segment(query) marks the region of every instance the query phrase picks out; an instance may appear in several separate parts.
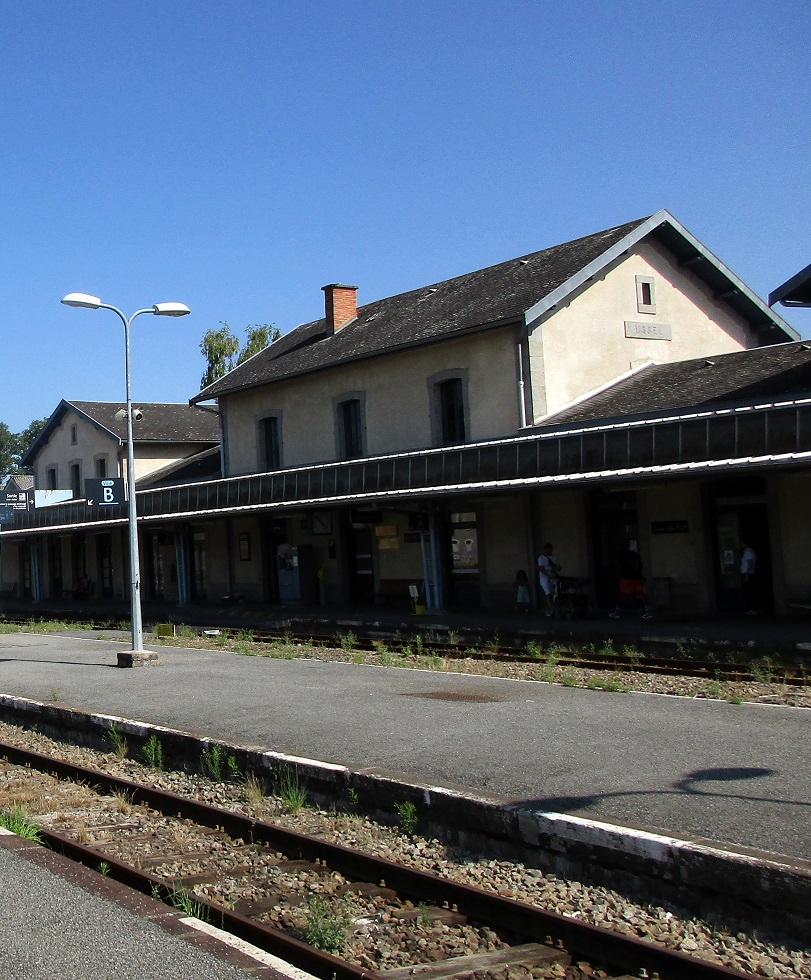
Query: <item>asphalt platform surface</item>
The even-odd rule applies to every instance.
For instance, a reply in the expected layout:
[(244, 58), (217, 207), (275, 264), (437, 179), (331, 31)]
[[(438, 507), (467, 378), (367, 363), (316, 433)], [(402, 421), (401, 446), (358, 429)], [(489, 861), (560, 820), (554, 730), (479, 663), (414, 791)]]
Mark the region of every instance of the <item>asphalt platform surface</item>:
[(279, 964), (284, 973), (272, 967), (270, 957), (258, 959), (222, 941), (165, 906), (42, 848), (10, 835), (1, 834), (0, 843), (0, 974), (3, 980), (179, 980), (285, 980), (298, 975)]
[(115, 655), (132, 644), (73, 634), (0, 634), (0, 693), (135, 719), (197, 734), (364, 770), (385, 770), (403, 778), (493, 795), (543, 811), (556, 811), (688, 839), (698, 838), (805, 859), (811, 857), (811, 714), (808, 710), (636, 694), (617, 694), (538, 683), (463, 675), (304, 660), (278, 660), (223, 652), (159, 647), (159, 665), (119, 670)]

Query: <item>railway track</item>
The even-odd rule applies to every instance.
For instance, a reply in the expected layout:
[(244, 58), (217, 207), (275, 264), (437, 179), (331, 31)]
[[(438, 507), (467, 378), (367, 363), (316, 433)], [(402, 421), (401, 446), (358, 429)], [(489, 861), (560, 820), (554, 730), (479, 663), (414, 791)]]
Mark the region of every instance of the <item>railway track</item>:
[[(404, 638), (398, 633), (381, 636), (379, 631), (360, 632), (352, 630), (351, 648), (369, 652), (384, 649), (403, 658), (413, 655), (434, 656), (449, 660), (471, 660), (512, 663), (549, 663), (559, 666), (604, 671), (630, 671), (643, 674), (692, 677), (725, 682), (743, 681), (776, 682), (788, 687), (804, 688), (811, 685), (811, 668), (803, 664), (779, 665), (761, 661), (749, 664), (670, 657), (659, 657), (637, 651), (629, 654), (623, 651), (605, 653), (594, 650), (563, 649), (559, 646), (546, 650), (527, 644), (506, 645), (480, 637), (461, 637), (454, 643), (437, 641), (433, 631), (419, 632)], [(199, 636), (218, 637), (269, 645), (280, 644), (332, 648), (348, 643), (349, 632), (303, 632), (224, 627), (202, 628), (194, 630)], [(110, 629), (109, 622), (82, 620), (83, 625), (100, 630)], [(4, 618), (4, 622), (21, 626), (29, 621), (22, 618)]]
[[(748, 976), (740, 972), (570, 918), (537, 907), (223, 809), (0, 742), (0, 755), (16, 768), (15, 779), (43, 779), (41, 812), (37, 819), (43, 841), (61, 853), (141, 891), (181, 907), (321, 978), (425, 978), (508, 975), (510, 967), (525, 969), (523, 975), (588, 980), (592, 977), (659, 977), (663, 980), (707, 980)], [(330, 908), (342, 909), (350, 940), (342, 958), (311, 946), (314, 908), (326, 923)]]
[[(529, 645), (520, 648), (474, 639), (453, 643), (439, 642), (421, 633), (408, 638), (355, 635), (352, 640), (353, 649), (369, 651), (384, 649), (403, 657), (416, 654), (461, 660), (465, 659), (522, 663), (550, 662), (556, 665), (608, 671), (627, 671), (672, 676), (687, 676), (723, 681), (774, 681), (790, 686), (804, 687), (811, 683), (811, 674), (802, 665), (773, 666), (761, 664), (749, 665), (728, 662), (659, 657), (638, 653), (629, 654), (556, 649), (548, 651), (534, 649)], [(333, 647), (347, 641), (341, 634), (323, 635), (285, 631), (267, 631), (220, 628), (215, 630), (200, 630), (200, 634), (213, 633), (233, 639), (244, 639), (246, 633), (250, 634), (252, 642), (263, 644), (281, 643)]]

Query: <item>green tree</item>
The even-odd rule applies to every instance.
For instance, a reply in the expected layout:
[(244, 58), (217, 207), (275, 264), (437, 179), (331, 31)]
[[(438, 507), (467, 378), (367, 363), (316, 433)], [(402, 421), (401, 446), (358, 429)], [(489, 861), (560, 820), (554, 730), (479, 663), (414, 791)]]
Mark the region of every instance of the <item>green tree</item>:
[(16, 442), (16, 437), (10, 430), (6, 423), (0, 422), (0, 477), (4, 477), (14, 469)]
[(246, 326), (246, 340), (241, 347), (238, 337), (233, 334), (227, 321), (220, 321), (220, 329), (210, 328), (204, 335), (200, 345), (200, 349), (207, 362), (206, 370), (201, 378), (201, 390), (212, 384), (242, 362), (265, 348), (279, 338), (281, 330), (270, 324)]
[(48, 422), (48, 418), (41, 419), (33, 420), (23, 431), (15, 435), (16, 443), (14, 457), (15, 470), (22, 472), (30, 472), (30, 467), (21, 467), (19, 462), (28, 451), (40, 434)]
[(200, 349), (207, 362), (207, 368), (201, 378), (201, 390), (207, 387), (231, 370), (239, 350), (239, 340), (231, 331), (227, 321), (220, 321), (221, 325), (220, 329), (210, 328), (204, 335), (200, 345)]
[(5, 478), (8, 474), (19, 473), (30, 473), (30, 468), (21, 466), (20, 461), (47, 423), (48, 419), (33, 420), (21, 433), (12, 433), (6, 423), (0, 422), (0, 478)]
[(246, 340), (239, 352), (236, 363), (240, 364), (255, 354), (264, 349), (277, 340), (281, 333), (278, 328), (270, 324), (257, 325), (246, 325)]

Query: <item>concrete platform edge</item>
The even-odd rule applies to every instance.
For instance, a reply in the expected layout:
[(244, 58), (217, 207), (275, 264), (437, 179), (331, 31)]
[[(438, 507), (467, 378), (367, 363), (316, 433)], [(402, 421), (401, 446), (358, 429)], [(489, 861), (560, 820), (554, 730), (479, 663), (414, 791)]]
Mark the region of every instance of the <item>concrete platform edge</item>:
[(230, 935), (172, 909), (150, 897), (33, 842), (0, 828), (0, 847), (13, 852), (17, 857), (28, 861), (105, 901), (117, 904), (138, 917), (150, 921), (153, 925), (240, 970), (255, 980), (313, 980), (309, 975)]
[(396, 803), (413, 802), (419, 819), (418, 832), (450, 844), (541, 867), (545, 871), (622, 890), (629, 888), (666, 898), (699, 914), (719, 915), (774, 928), (778, 932), (808, 933), (811, 921), (811, 889), (811, 862), (776, 854), (734, 847), (706, 839), (682, 840), (648, 828), (623, 827), (569, 814), (537, 810), (515, 801), (472, 793), (461, 787), (422, 784), (380, 769), (351, 770), (343, 766), (278, 753), (261, 746), (242, 746), (121, 717), (43, 703), (15, 696), (0, 695), (0, 719), (61, 739), (101, 750), (111, 749), (106, 733), (114, 721), (129, 743), (133, 757), (154, 734), (161, 740), (166, 766), (199, 773), (202, 752), (217, 744), (234, 757), (242, 773), (252, 771), (272, 787), (287, 773), (294, 773), (306, 786), (311, 801), (352, 811), (357, 798), (359, 811), (387, 823), (397, 823)]

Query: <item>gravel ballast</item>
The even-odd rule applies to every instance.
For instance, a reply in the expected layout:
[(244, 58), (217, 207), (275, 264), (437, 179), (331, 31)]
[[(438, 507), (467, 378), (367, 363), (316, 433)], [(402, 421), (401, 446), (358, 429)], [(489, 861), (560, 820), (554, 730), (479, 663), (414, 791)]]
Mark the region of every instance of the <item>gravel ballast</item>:
[[(131, 759), (55, 742), (43, 735), (0, 723), (0, 740), (87, 766), (241, 812), (300, 831), (527, 902), (591, 923), (709, 959), (757, 976), (787, 978), (811, 976), (811, 950), (805, 940), (761, 935), (755, 924), (721, 922), (693, 917), (686, 909), (635, 901), (634, 897), (609, 889), (544, 873), (541, 869), (455, 850), (434, 839), (424, 839), (355, 814), (306, 807), (295, 813), (286, 813), (282, 800), (272, 797), (257, 798), (243, 782), (213, 782), (200, 776), (171, 772), (156, 772)], [(442, 936), (426, 930), (425, 941), (437, 945), (437, 956), (449, 954), (442, 947)], [(413, 919), (408, 929), (419, 931)]]

